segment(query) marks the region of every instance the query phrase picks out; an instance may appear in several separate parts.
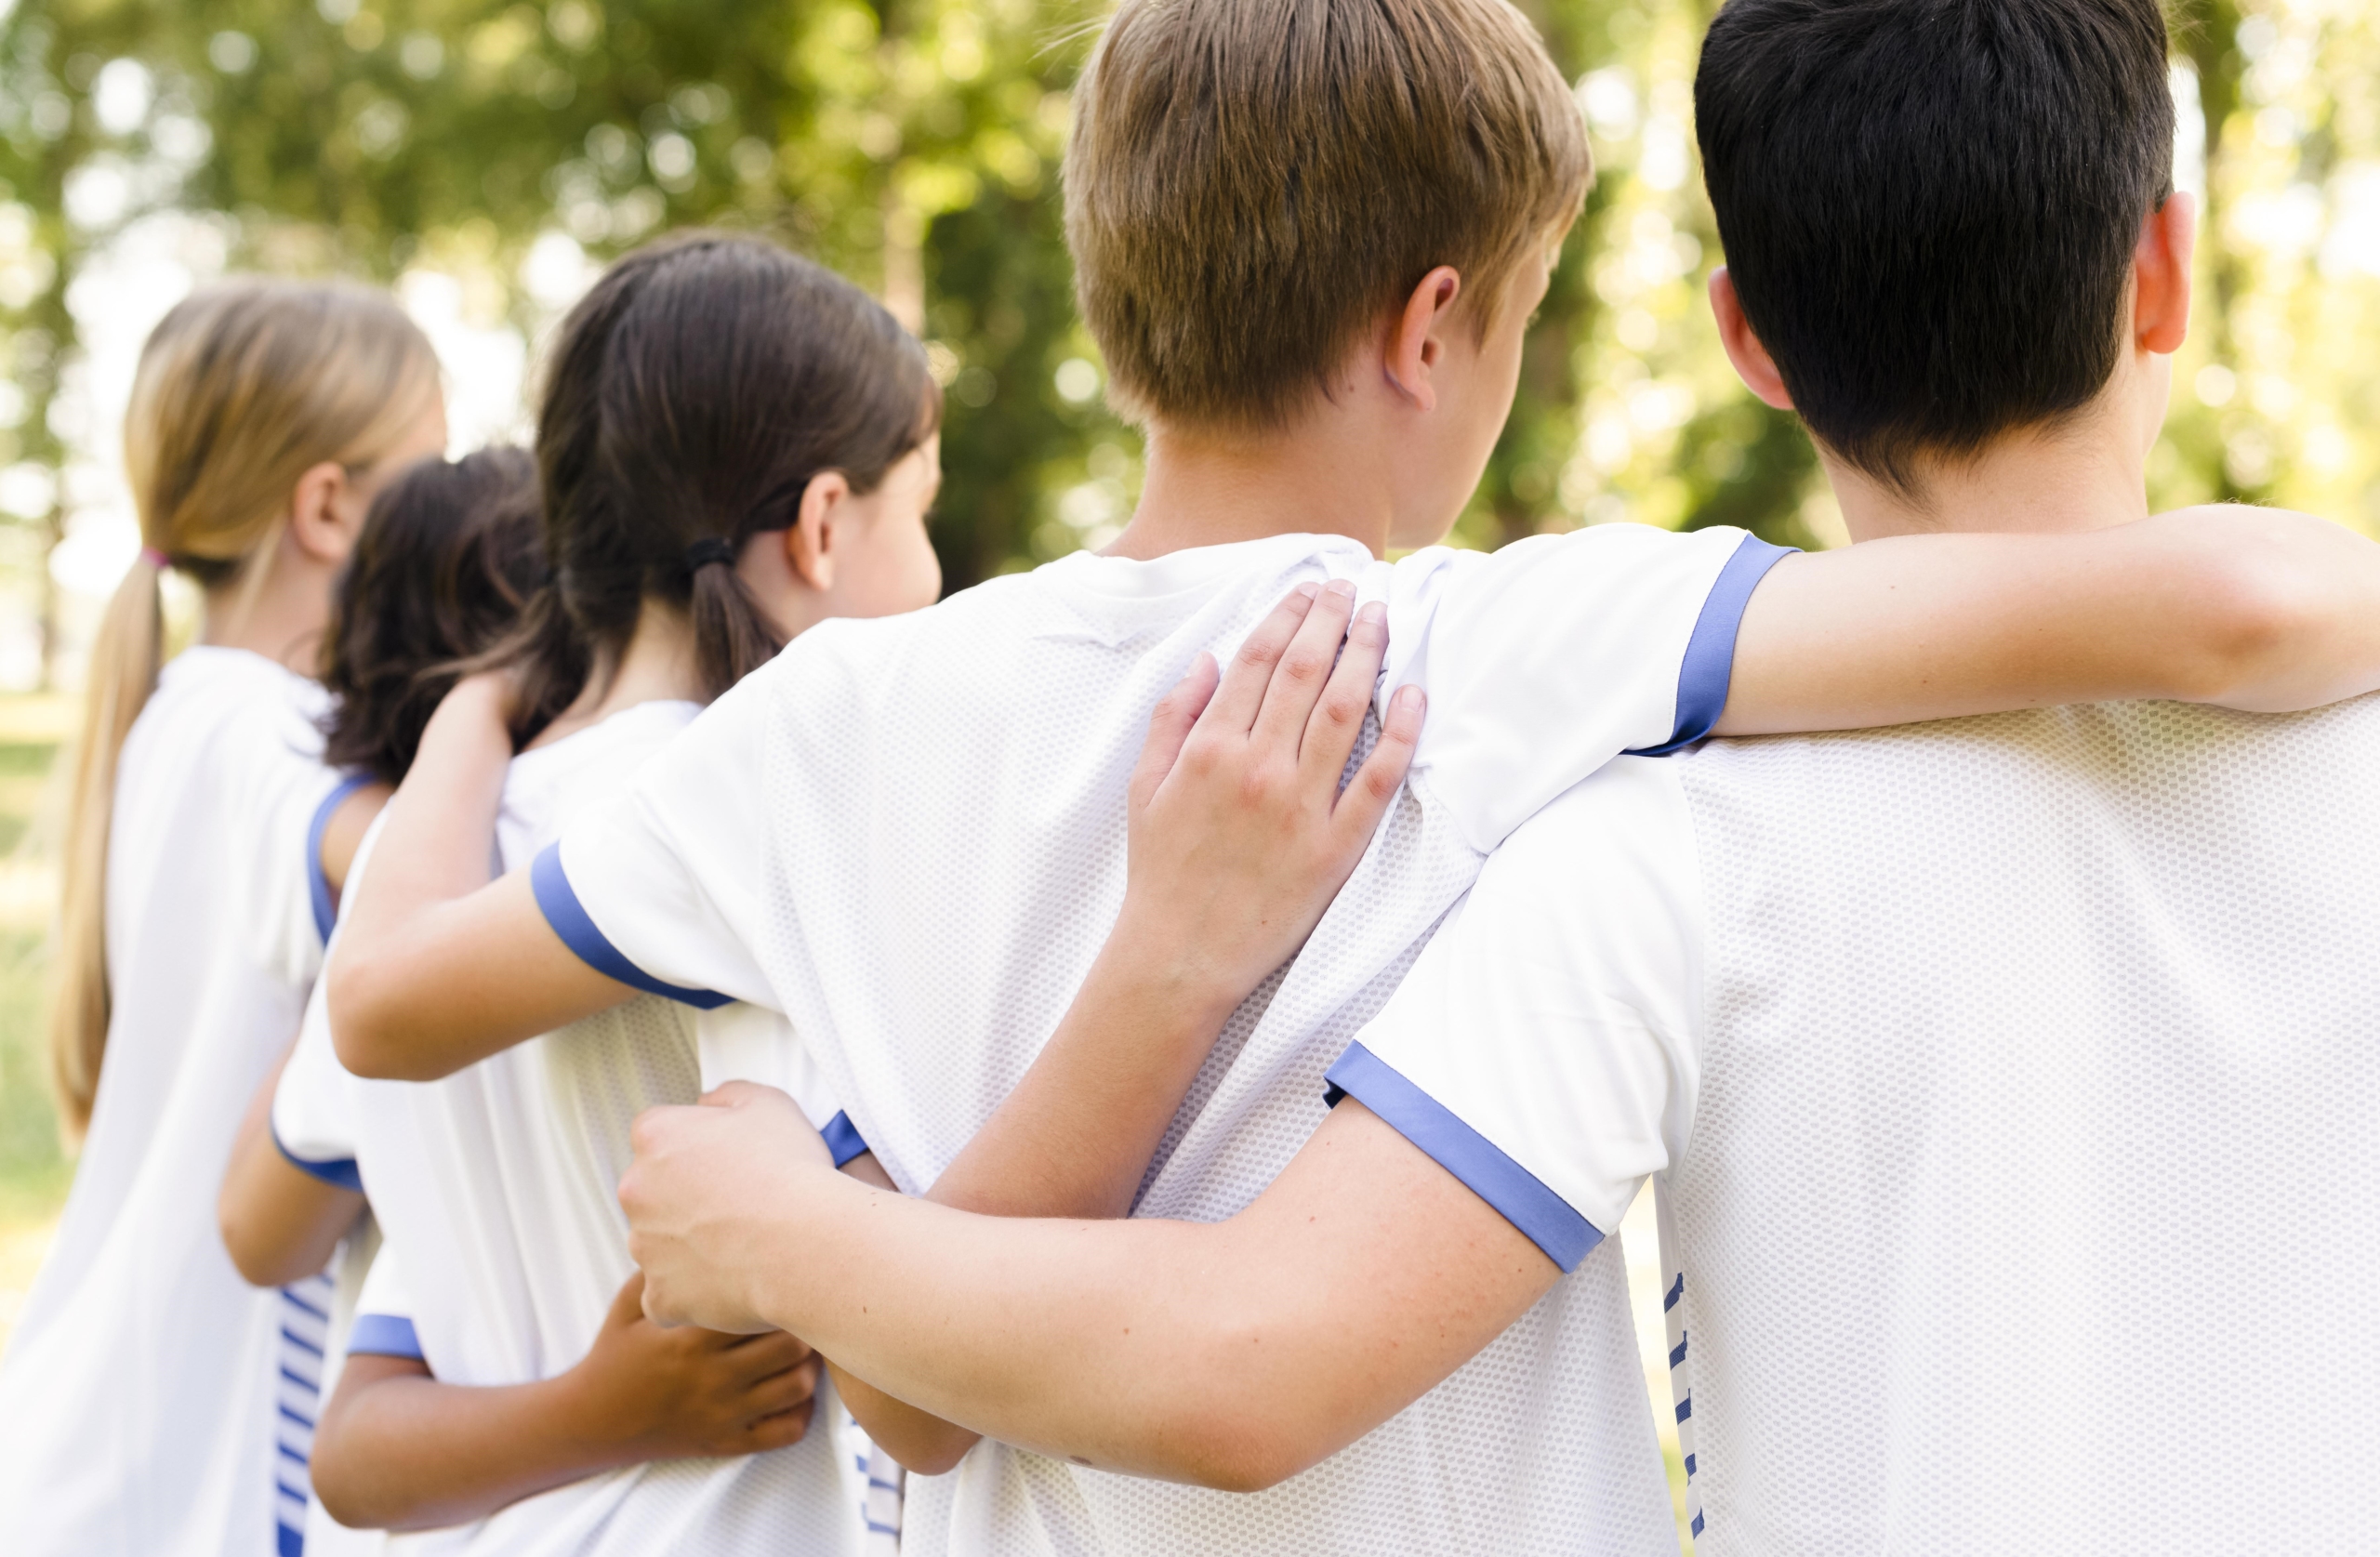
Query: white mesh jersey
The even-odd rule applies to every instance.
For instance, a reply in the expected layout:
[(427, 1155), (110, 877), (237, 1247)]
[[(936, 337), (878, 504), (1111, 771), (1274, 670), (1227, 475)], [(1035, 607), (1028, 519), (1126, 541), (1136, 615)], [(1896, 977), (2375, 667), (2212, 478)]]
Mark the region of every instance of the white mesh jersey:
[[(628, 1128), (645, 1107), (694, 1102), (701, 1088), (697, 1018), (682, 1005), (646, 996), (512, 1048), (433, 1084), (364, 1081), (337, 1069), (327, 1021), (309, 1022), (275, 1101), (275, 1126), (284, 1150), (321, 1169), (336, 1163), (345, 1135), (385, 1241), (362, 1299), (350, 1350), (417, 1355), (443, 1383), (493, 1386), (552, 1377), (584, 1357), (631, 1265), (615, 1187), (630, 1156)], [(578, 1557), (688, 1550), (720, 1557), (860, 1557), (865, 1475), (835, 1444), (838, 1404), (823, 1390), (814, 1431), (792, 1447), (743, 1458), (658, 1462), (604, 1473), (528, 1498), (461, 1529), (379, 1537), (385, 1551)], [(581, 806), (615, 789), (696, 712), (692, 703), (646, 703), (513, 760), (496, 828), (500, 864), (523, 864)], [(731, 1032), (746, 1027), (732, 1007), (714, 1015)]]
[(2038, 711), (1862, 734), (1719, 743), (1672, 761), (1615, 763), (1519, 830), (1334, 1075), (1551, 1249), (1611, 1228), (1644, 1174), (1659, 1174), (1678, 1398), (1707, 1552), (2206, 1554), (2333, 1549), (2380, 1448), (2380, 699), (2280, 719), (2154, 703)]
[[(558, 930), (595, 967), (648, 988), (721, 992), (787, 1013), (893, 1180), (912, 1193), (932, 1182), (1021, 1077), (1071, 999), (1114, 921), (1125, 883), (1126, 785), (1155, 704), (1202, 649), (1225, 653), (1297, 582), (1346, 576), (1390, 607), (1388, 686), (1417, 680), (1433, 698), (1412, 779), (1364, 861), (1296, 961), (1250, 998), (1230, 1023), (1151, 1168), (1136, 1214), (1215, 1221), (1240, 1209), (1276, 1176), (1324, 1116), (1322, 1070), (1381, 1002), (1502, 832), (1616, 753), (1705, 730), (1724, 703), (1737, 618), (1775, 550), (1733, 531), (1683, 535), (1618, 524), (1479, 555), (1428, 550), (1390, 568), (1347, 540), (1297, 534), (1138, 561), (1080, 555), (896, 619), (825, 623), (717, 703), (616, 800), (592, 811), (537, 863), (538, 897)], [(911, 1479), (904, 1540), (910, 1553), (1666, 1553), (1675, 1542), (1616, 1256), (1585, 1266), (1468, 1367), (1362, 1442), (1276, 1489), (1241, 1497), (1116, 1476), (985, 1443), (948, 1476)]]
[(94, 1115), (60, 1229), (0, 1369), (0, 1550), (16, 1557), (89, 1552), (258, 1557), (276, 1550), (277, 1426), (288, 1418), (301, 1456), (313, 1384), (284, 1401), (281, 1332), (310, 1323), (281, 1293), (247, 1287), (220, 1246), (215, 1203), (236, 1129), (254, 1091), (288, 1041), (320, 963), (321, 943), (307, 889), (309, 821), (338, 776), (320, 763), (321, 686), (245, 651), (197, 646), (169, 662), (121, 753), (109, 844), (106, 936), (112, 1012)]

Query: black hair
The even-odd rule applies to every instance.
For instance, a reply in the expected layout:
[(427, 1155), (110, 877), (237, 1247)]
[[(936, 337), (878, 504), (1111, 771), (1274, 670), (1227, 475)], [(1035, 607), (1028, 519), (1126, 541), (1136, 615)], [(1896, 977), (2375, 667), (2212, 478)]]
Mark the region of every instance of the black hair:
[(336, 587), (322, 680), (337, 699), (325, 726), (324, 760), (395, 785), (410, 766), (430, 717), (462, 672), (460, 662), (485, 653), (514, 628), (523, 606), (545, 578), (536, 463), (522, 449), (492, 446), (453, 461), (424, 459), (396, 477), (376, 497)]
[(2005, 432), (2068, 417), (2098, 395), (2119, 363), (2133, 256), (2143, 218), (2170, 193), (2175, 118), (2167, 74), (2167, 33), (2158, 0), (1728, 0), (1708, 31), (1695, 84), (1698, 139), (1727, 265), (1747, 318), (1770, 353), (1811, 435), (1857, 468), (1908, 492), (1918, 486), (1917, 455), (1968, 457)]
[(738, 550), (754, 534), (792, 525), (810, 480), (834, 469), (864, 495), (935, 430), (942, 404), (921, 345), (874, 299), (833, 271), (757, 238), (701, 231), (663, 239), (616, 261), (564, 320), (551, 355), (538, 418), (537, 455), (552, 579), (530, 604), (519, 634), (499, 656), (522, 680), (513, 734), (524, 740), (577, 698), (599, 663), (625, 650), (644, 600), (654, 598), (688, 610), (706, 695), (715, 697), (778, 651), (778, 634), (731, 565), (710, 565), (720, 542)]

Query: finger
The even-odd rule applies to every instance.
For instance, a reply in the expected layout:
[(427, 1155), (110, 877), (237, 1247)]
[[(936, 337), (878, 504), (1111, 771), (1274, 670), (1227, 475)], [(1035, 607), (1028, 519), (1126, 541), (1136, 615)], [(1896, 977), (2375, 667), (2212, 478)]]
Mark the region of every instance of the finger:
[(641, 1270), (632, 1273), (615, 1296), (607, 1313), (603, 1327), (610, 1330), (624, 1327), (643, 1317), (644, 1274)]
[(1293, 759), (1316, 706), (1327, 684), (1355, 609), (1355, 587), (1350, 581), (1334, 580), (1324, 587), (1273, 672), (1252, 728), (1252, 736)]
[(1339, 779), (1362, 733), (1388, 640), (1385, 605), (1375, 600), (1358, 609), (1348, 627), (1344, 647), (1306, 723), (1299, 756), (1300, 767), (1312, 782), (1330, 786), (1323, 792), (1327, 801), (1336, 796)]
[(1157, 705), (1151, 717), (1149, 732), (1128, 790), (1134, 807), (1144, 806), (1174, 764), (1196, 722), (1211, 699), (1220, 681), (1220, 673), (1212, 656), (1203, 652), (1197, 655), (1185, 675)]
[(781, 1371), (749, 1386), (744, 1393), (741, 1408), (755, 1418), (802, 1407), (815, 1396), (818, 1378), (817, 1365), (813, 1359), (798, 1366)]
[(756, 1453), (788, 1446), (800, 1441), (805, 1435), (814, 1411), (814, 1401), (806, 1401), (791, 1409), (762, 1418), (747, 1426), (748, 1452)]
[(753, 1335), (732, 1337), (724, 1347), (741, 1376), (748, 1380), (763, 1379), (802, 1365), (814, 1355), (812, 1348), (800, 1339), (783, 1331), (767, 1331)]
[(1390, 701), (1379, 740), (1338, 800), (1331, 821), (1349, 854), (1350, 869), (1393, 802), (1408, 770), (1424, 720), (1427, 701), (1421, 688), (1409, 683), (1397, 689)]
[(1243, 640), (1223, 672), (1217, 692), (1200, 718), (1199, 725), (1244, 734), (1255, 721), (1276, 666), (1303, 623), (1321, 587), (1303, 583), (1293, 589)]
[(703, 1094), (698, 1101), (699, 1106), (734, 1108), (787, 1097), (781, 1089), (752, 1081), (740, 1079), (727, 1081)]

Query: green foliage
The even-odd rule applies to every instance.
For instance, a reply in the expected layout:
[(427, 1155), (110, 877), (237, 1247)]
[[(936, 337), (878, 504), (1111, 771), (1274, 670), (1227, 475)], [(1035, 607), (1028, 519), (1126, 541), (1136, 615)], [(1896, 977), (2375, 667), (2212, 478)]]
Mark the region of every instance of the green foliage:
[[(873, 286), (928, 338), (949, 396), (946, 492), (934, 529), (951, 587), (1095, 540), (1126, 513), (1139, 484), (1139, 441), (1099, 406), (1096, 353), (1074, 320), (1055, 190), (1071, 85), (1102, 7), (1091, 0), (20, 0), (0, 23), (0, 349), (21, 402), (1, 403), (0, 460), (58, 467), (64, 452), (46, 415), (74, 350), (67, 288), (93, 246), (160, 205), (218, 214), (233, 263), (390, 279), (422, 266), (460, 278), (474, 318), (537, 331), (552, 310), (523, 280), (522, 261), (543, 234), (566, 233), (600, 261), (669, 226), (708, 222), (771, 233)], [(1686, 527), (1730, 522), (1804, 545), (1840, 534), (1809, 450), (1792, 421), (1751, 401), (1725, 365), (1701, 296), (1719, 249), (1692, 155), (1689, 84), (1708, 1), (1523, 0), (1587, 110), (1602, 177), (1567, 244), (1527, 348), (1519, 402), (1458, 535), (1478, 546), (1614, 517)], [(2380, 269), (2272, 241), (2278, 201), (2336, 203), (2380, 154), (2373, 21), (2337, 0), (2186, 0), (2177, 9), (2176, 59), (2206, 111), (2202, 307), (2173, 425), (2152, 469), (2161, 498), (2269, 497), (2364, 519), (2380, 486), (2380, 463), (2344, 438), (2380, 409), (2380, 374), (2349, 350)], [(54, 540), (59, 513), (32, 521)]]

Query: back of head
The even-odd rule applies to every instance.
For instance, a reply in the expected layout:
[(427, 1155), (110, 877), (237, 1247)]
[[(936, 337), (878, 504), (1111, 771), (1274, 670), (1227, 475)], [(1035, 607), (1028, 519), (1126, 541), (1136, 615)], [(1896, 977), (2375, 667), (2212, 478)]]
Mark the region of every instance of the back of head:
[(1734, 287), (1813, 436), (1854, 467), (1906, 490), (1921, 456), (1970, 456), (2004, 433), (2069, 416), (2096, 397), (2117, 366), (2139, 225), (2169, 192), (2175, 125), (2159, 0), (1729, 0), (1706, 36), (1696, 83), (1697, 125), (1705, 174)]
[(1436, 265), (1455, 266), (1469, 287), (1479, 329), (1491, 321), (1500, 291), (1529, 247), (1550, 242), (1575, 218), (1592, 175), (1583, 126), (1573, 98), (1527, 20), (1504, 0), (1126, 0), (1109, 24), (1079, 86), (1064, 173), (1067, 231), (1082, 315), (1104, 353), (1118, 410), (1181, 425), (1257, 431), (1287, 424), (1358, 343)]
[(782, 647), (774, 627), (731, 566), (696, 566), (688, 549), (707, 540), (739, 548), (755, 534), (789, 527), (812, 477), (834, 469), (864, 495), (934, 431), (941, 403), (921, 347), (878, 302), (835, 272), (759, 239), (700, 231), (662, 240), (617, 261), (566, 318), (550, 354), (536, 440), (552, 582), (532, 601), (520, 635), (502, 655), (523, 678), (516, 735), (524, 737), (568, 707), (603, 657), (624, 651), (646, 600), (688, 610), (707, 694), (715, 697)]
[(61, 914), (50, 1020), (53, 1075), (70, 1129), (86, 1124), (105, 1041), (109, 1005), (105, 962), (103, 883), (118, 752), (155, 683), (161, 658), (160, 559), (210, 588), (254, 577), (277, 543), (298, 476), (320, 463), (368, 466), (398, 444), (439, 389), (438, 362), (426, 338), (386, 295), (351, 285), (240, 277), (204, 286), (175, 307), (148, 336), (134, 381), (123, 440), (144, 549), (109, 602), (92, 648), (61, 868)]
[(323, 679), (337, 700), (325, 730), (324, 760), (395, 785), (409, 767), (430, 717), (461, 673), (460, 662), (486, 653), (515, 627), (522, 607), (545, 580), (542, 516), (534, 459), (523, 450), (494, 446), (453, 461), (425, 460), (385, 487), (375, 500), (337, 587)]

